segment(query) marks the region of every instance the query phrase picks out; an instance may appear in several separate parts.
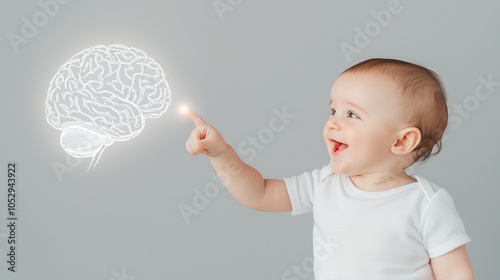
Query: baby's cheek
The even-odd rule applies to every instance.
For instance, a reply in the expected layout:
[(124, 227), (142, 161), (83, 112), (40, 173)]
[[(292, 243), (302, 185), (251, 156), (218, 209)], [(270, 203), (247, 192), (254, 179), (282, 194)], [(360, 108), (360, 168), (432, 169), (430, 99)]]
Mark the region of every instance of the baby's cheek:
[(350, 131), (344, 130), (344, 136), (345, 142), (349, 145), (358, 146), (363, 142), (363, 138), (365, 137), (362, 132), (354, 131)]
[(358, 153), (364, 157), (368, 157), (378, 153), (379, 147), (379, 143), (378, 139), (374, 139), (374, 137), (368, 133), (360, 131), (352, 131), (348, 132), (346, 131), (344, 135), (346, 143), (351, 147), (352, 147), (355, 153)]

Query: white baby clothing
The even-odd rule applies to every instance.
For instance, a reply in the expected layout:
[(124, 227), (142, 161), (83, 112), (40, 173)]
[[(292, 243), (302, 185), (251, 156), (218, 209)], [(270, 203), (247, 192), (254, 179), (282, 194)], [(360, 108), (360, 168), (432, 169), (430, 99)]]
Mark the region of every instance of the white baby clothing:
[(332, 280), (336, 279), (347, 280), (432, 280), (434, 277), (429, 263), (430, 259), (444, 254), (470, 241), (450, 195), (445, 189), (439, 187), (416, 175), (410, 176), (419, 182), (409, 184), (385, 191), (370, 192), (359, 189), (352, 182), (349, 176), (334, 173), (329, 164), (324, 167), (289, 178), (284, 178), (293, 208), (291, 214), (295, 216), (312, 211), (314, 220), (313, 237), (314, 272), (316, 280)]

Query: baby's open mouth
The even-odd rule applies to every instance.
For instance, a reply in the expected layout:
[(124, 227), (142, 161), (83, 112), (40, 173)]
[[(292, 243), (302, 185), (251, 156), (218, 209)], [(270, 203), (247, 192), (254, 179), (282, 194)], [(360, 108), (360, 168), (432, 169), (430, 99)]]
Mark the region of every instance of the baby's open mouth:
[(343, 143), (333, 140), (334, 144), (333, 151), (334, 153), (339, 152), (346, 149), (348, 146), (347, 144)]

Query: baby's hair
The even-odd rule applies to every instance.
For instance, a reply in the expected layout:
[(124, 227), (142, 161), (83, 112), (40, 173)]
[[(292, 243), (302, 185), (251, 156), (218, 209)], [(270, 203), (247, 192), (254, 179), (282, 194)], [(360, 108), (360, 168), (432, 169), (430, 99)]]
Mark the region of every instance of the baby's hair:
[[(408, 124), (416, 127), (420, 130), (421, 136), (421, 140), (417, 147), (413, 150), (416, 155), (414, 162), (424, 162), (441, 151), (442, 145), (442, 136), (447, 126), (448, 118), (448, 112), (445, 92), (439, 77), (435, 72), (424, 67), (411, 63), (399, 60), (392, 59), (374, 58), (359, 63), (345, 70), (342, 74), (347, 73), (375, 72), (386, 76), (392, 79), (398, 86), (401, 90), (400, 93), (401, 101), (400, 106), (397, 110), (396, 116)], [(435, 145), (437, 149), (435, 153), (431, 153)]]

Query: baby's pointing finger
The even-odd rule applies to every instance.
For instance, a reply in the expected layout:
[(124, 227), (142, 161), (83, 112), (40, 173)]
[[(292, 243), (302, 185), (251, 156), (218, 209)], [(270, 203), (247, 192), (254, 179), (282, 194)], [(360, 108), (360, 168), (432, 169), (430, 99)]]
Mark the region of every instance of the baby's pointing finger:
[(187, 107), (184, 109), (186, 113), (189, 117), (194, 123), (197, 127), (199, 127), (203, 125), (206, 125), (205, 121), (199, 116), (195, 113), (188, 107)]

